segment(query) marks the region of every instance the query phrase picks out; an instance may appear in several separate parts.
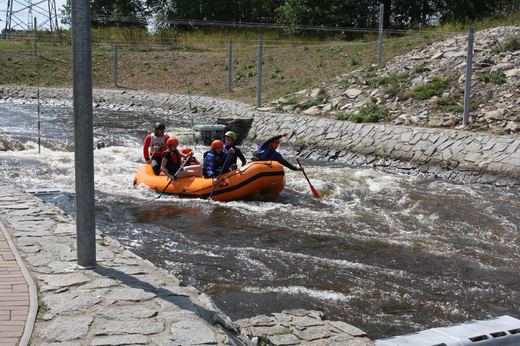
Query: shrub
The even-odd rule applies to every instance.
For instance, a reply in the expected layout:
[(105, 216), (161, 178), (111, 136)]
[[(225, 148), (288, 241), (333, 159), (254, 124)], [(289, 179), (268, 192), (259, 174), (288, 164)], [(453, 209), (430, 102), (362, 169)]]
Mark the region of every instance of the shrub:
[(449, 78), (439, 78), (435, 77), (432, 81), (418, 87), (414, 89), (411, 95), (413, 99), (421, 100), (425, 100), (429, 99), (434, 96), (441, 96), (444, 91), (448, 86), (452, 80)]
[(483, 82), (486, 83), (491, 83), (499, 85), (506, 83), (507, 79), (506, 75), (502, 72), (492, 72), (488, 73), (482, 73), (478, 75), (478, 79)]
[(357, 123), (372, 123), (377, 122), (382, 119), (389, 115), (389, 111), (387, 107), (376, 104), (373, 100), (361, 108), (358, 112), (350, 114), (346, 114), (338, 115), (337, 118), (339, 120), (348, 120)]

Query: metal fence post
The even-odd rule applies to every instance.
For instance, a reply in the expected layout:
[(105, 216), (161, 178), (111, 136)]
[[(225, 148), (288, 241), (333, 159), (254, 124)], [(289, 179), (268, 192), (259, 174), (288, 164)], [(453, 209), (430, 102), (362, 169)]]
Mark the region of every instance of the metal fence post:
[(89, 0), (75, 0), (71, 2), (72, 22), (73, 72), (73, 97), (74, 119), (75, 149), (75, 188), (77, 243), (77, 260), (79, 265), (86, 267), (96, 266), (95, 217), (93, 139), (92, 79), (91, 17)]
[(263, 35), (260, 33), (258, 37), (258, 56), (257, 77), (257, 93), (256, 104), (257, 108), (261, 107), (262, 101), (261, 103), (262, 95), (262, 79), (263, 57)]
[(118, 48), (117, 44), (114, 44), (114, 87), (117, 87), (118, 85)]
[(379, 9), (379, 23), (378, 44), (378, 64), (380, 65), (382, 64), (383, 52), (383, 35), (384, 15), (384, 4), (381, 3)]
[(34, 17), (34, 56), (37, 56), (37, 44), (38, 40), (37, 27), (37, 19), (38, 18)]
[(228, 45), (228, 83), (227, 87), (228, 93), (231, 93), (232, 92), (232, 88), (233, 68), (233, 50), (232, 41), (230, 38)]
[(468, 34), (467, 56), (466, 71), (465, 83), (464, 94), (464, 102), (463, 125), (467, 126), (469, 122), (469, 113), (471, 106), (471, 97), (470, 99), (471, 89), (472, 66), (473, 60), (473, 48), (475, 29), (470, 27)]

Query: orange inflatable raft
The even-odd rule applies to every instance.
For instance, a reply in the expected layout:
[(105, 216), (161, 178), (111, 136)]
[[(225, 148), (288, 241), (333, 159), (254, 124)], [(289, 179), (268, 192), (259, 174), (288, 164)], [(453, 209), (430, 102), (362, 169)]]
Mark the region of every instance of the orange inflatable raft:
[[(284, 171), (284, 167), (276, 161), (252, 161), (236, 170), (228, 173), (222, 174), (220, 182), (213, 192), (212, 199), (219, 201), (229, 201), (242, 199), (253, 196), (257, 194), (267, 194), (278, 195), (283, 189), (285, 184)], [(175, 180), (169, 185), (164, 193), (176, 195), (189, 198), (209, 198), (215, 179), (196, 177), (188, 177)], [(143, 184), (159, 192), (163, 191), (169, 181), (169, 177), (162, 175), (156, 176), (150, 164), (140, 166), (137, 172), (134, 183), (137, 184)]]

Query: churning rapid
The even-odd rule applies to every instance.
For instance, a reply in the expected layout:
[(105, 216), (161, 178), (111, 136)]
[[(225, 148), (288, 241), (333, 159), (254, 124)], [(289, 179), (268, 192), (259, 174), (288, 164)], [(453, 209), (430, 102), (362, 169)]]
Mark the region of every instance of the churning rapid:
[[(520, 195), (518, 191), (476, 185), (470, 186), (377, 170), (314, 162), (305, 162), (309, 176), (315, 187), (326, 196), (319, 200), (313, 198), (301, 173), (288, 171), (286, 175), (287, 188), (276, 199), (222, 203), (204, 200), (190, 200), (167, 196), (156, 201), (157, 194), (145, 188), (133, 186), (134, 173), (142, 162), (142, 141), (146, 133), (157, 120), (165, 121), (168, 132), (188, 139), (190, 131), (189, 118), (176, 118), (125, 112), (97, 111), (95, 115), (95, 141), (103, 141), (108, 146), (94, 151), (98, 228), (149, 260), (173, 272), (184, 281), (209, 294), (221, 309), (234, 319), (293, 308), (324, 310), (328, 319), (340, 319), (365, 329), (372, 338), (395, 335), (431, 327), (507, 314), (520, 318)], [(36, 143), (37, 128), (35, 106), (4, 103), (0, 105), (0, 128), (3, 133), (26, 144), (28, 150), (0, 152), (0, 178), (24, 189), (57, 189), (63, 192), (41, 196), (72, 214), (74, 198), (73, 128), (70, 108), (43, 107), (42, 124), (42, 153), (38, 154)], [(207, 148), (196, 146), (195, 151), (199, 159)], [(244, 151), (249, 158), (254, 146), (245, 144)], [(291, 160), (291, 151), (287, 148), (283, 153)]]

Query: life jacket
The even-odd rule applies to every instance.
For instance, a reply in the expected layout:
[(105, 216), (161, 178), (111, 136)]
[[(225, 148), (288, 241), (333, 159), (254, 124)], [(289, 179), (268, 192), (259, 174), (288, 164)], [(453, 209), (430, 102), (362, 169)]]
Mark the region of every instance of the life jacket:
[(167, 158), (166, 168), (170, 174), (175, 174), (179, 169), (181, 165), (181, 158), (182, 158), (178, 150), (172, 152), (168, 150), (164, 152), (163, 157), (163, 158)]
[[(252, 160), (255, 161), (268, 161), (273, 154), (276, 151), (267, 146), (264, 150), (261, 151), (257, 149), (254, 154)], [(264, 153), (267, 151), (267, 154)]]
[[(205, 152), (203, 155), (203, 162), (205, 163), (206, 158), (209, 153), (213, 153), (215, 160), (214, 160), (212, 169), (215, 173), (219, 174), (222, 168), (225, 161), (226, 154), (222, 153), (223, 154), (218, 154), (210, 150), (210, 151)], [(207, 177), (209, 176), (205, 166), (203, 166), (203, 174), (206, 178)]]
[[(149, 148), (149, 152), (152, 156), (161, 155), (164, 151), (166, 147), (166, 135), (160, 136), (160, 137), (155, 135), (155, 133), (151, 133), (151, 138)], [(154, 151), (154, 146), (158, 146), (159, 148), (158, 150)]]

